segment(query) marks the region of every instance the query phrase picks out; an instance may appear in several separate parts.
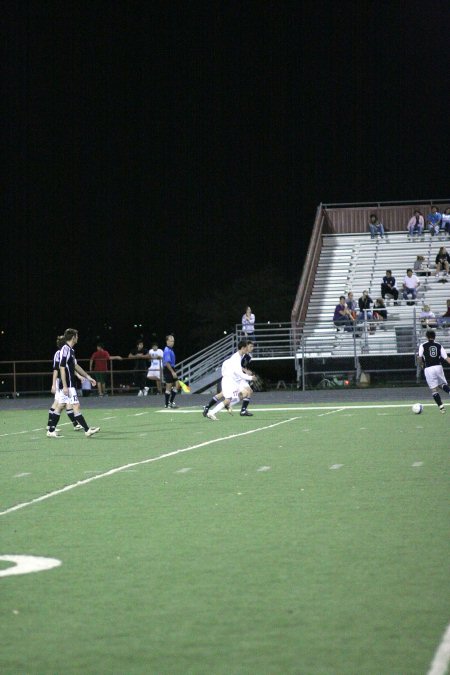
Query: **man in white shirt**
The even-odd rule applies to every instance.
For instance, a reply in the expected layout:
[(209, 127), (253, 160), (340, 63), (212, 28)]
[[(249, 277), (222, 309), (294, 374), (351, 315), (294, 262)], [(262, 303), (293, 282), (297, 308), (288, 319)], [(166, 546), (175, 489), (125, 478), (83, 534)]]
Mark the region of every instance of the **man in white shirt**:
[(417, 291), (420, 285), (419, 279), (418, 278), (411, 268), (409, 268), (403, 281), (403, 299), (407, 300), (409, 295), (411, 296), (411, 300), (415, 302), (417, 295)]
[(248, 341), (244, 339), (238, 343), (238, 351), (234, 353), (231, 357), (223, 362), (222, 367), (222, 390), (224, 397), (214, 408), (208, 411), (206, 417), (211, 420), (217, 421), (216, 414), (225, 407), (229, 407), (242, 398), (251, 396), (252, 390), (248, 384), (255, 379), (255, 375), (249, 375), (243, 371), (241, 364), (242, 357), (248, 352)]
[[(155, 341), (152, 346), (148, 353), (148, 357), (151, 359), (149, 365), (147, 373), (146, 379), (149, 380), (155, 381), (158, 393), (162, 395), (161, 375), (162, 371), (162, 367), (163, 353), (162, 349), (158, 348), (158, 345)], [(144, 396), (148, 395), (149, 390), (149, 386), (144, 387)]]

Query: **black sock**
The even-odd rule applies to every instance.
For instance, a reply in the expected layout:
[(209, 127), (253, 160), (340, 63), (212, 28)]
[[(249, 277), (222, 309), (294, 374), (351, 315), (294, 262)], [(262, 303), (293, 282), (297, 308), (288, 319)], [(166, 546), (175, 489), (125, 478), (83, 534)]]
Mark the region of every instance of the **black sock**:
[(170, 396), (170, 403), (173, 403), (176, 395), (177, 393), (177, 391), (174, 387), (171, 391)]
[(442, 406), (442, 401), (439, 393), (438, 392), (434, 392), (436, 393), (433, 393), (433, 397), (436, 403), (439, 407)]
[(76, 423), (81, 425), (85, 431), (88, 431), (89, 427), (81, 413), (80, 413), (77, 415), (74, 414), (74, 419)]
[(50, 426), (52, 421), (52, 415), (53, 415), (55, 411), (53, 407), (51, 407), (48, 412), (48, 419), (47, 426), (51, 427)]
[(53, 431), (55, 430), (60, 418), (60, 413), (55, 411), (54, 411), (49, 418), (50, 418), (49, 429), (49, 431)]
[(450, 394), (450, 387), (448, 385), (444, 384), (443, 386), (442, 384), (442, 389), (448, 394)]
[(170, 393), (166, 392), (165, 393), (165, 402), (166, 408), (169, 404), (170, 396)]
[(247, 408), (249, 404), (250, 399), (248, 398), (244, 398), (242, 401), (241, 412), (244, 412)]
[(68, 410), (66, 409), (67, 414), (74, 427), (78, 424), (77, 423), (75, 420), (73, 408)]

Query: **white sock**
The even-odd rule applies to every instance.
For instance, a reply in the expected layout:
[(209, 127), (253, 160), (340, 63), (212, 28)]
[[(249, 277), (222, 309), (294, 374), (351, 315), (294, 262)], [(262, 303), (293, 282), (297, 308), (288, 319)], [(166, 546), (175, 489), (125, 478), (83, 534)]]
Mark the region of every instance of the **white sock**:
[(212, 414), (216, 414), (217, 413), (225, 407), (225, 405), (223, 401), (221, 401), (211, 410), (210, 411)]

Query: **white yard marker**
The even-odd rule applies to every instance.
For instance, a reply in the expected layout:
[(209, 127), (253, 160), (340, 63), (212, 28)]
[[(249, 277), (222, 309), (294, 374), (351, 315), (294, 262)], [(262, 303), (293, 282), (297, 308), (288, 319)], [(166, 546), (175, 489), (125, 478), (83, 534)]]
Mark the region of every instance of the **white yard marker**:
[(424, 462), (420, 461), (419, 461), (412, 463), (412, 467), (418, 467), (423, 466)]
[(61, 561), (57, 559), (25, 555), (0, 555), (0, 560), (14, 563), (15, 565), (6, 569), (0, 570), (0, 577), (24, 574), (47, 570), (62, 565)]
[(29, 472), (24, 472), (14, 475), (14, 478), (20, 478), (25, 477), (31, 475), (31, 473)]
[(336, 470), (341, 468), (345, 465), (341, 464), (335, 464), (329, 467), (332, 470)]
[(338, 408), (325, 413), (319, 414), (318, 417), (320, 417), (332, 414), (339, 412), (340, 412), (345, 409), (343, 408)]
[(258, 472), (266, 472), (271, 470), (271, 467), (269, 466), (262, 466), (257, 469)]
[(191, 468), (187, 467), (183, 468), (182, 468), (176, 471), (175, 473), (180, 474), (184, 474), (189, 472), (190, 470), (191, 472)]
[(105, 478), (138, 466), (148, 464), (178, 455), (187, 452), (214, 444), (260, 432), (272, 429), (281, 425), (298, 420), (298, 417), (293, 417), (275, 423), (247, 431), (213, 439), (201, 443), (176, 450), (154, 457), (113, 468), (103, 473), (81, 480), (40, 496), (29, 501), (20, 503), (6, 509), (0, 512), (0, 516), (6, 515), (10, 513), (49, 499), (100, 479)]
[(435, 654), (427, 675), (445, 675), (450, 662), (450, 623), (447, 627), (440, 644)]

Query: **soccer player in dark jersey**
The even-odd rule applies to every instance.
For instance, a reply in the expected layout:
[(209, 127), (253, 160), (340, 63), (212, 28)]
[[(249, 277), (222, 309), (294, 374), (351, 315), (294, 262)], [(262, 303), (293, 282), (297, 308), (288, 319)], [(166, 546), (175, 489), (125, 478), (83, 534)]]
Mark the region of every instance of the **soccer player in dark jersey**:
[(175, 354), (173, 350), (175, 339), (173, 335), (170, 334), (166, 336), (166, 346), (163, 352), (163, 376), (165, 384), (165, 408), (175, 408), (179, 407), (175, 404), (174, 400), (178, 390), (178, 376), (175, 370)]
[(439, 387), (449, 395), (450, 391), (442, 366), (442, 361), (447, 361), (450, 365), (450, 359), (442, 345), (435, 341), (436, 334), (434, 330), (430, 329), (426, 331), (427, 342), (423, 343), (419, 346), (418, 356), (421, 361), (427, 383), (432, 393), (433, 397), (441, 412), (445, 414), (445, 408), (442, 402), (439, 391)]
[[(51, 392), (55, 395), (54, 401), (49, 410), (47, 429), (49, 431), (52, 420), (52, 417), (59, 402), (61, 394), (60, 395), (59, 380), (60, 356), (60, 349), (65, 343), (64, 336), (57, 336), (57, 350), (54, 355), (53, 362), (53, 372)], [(67, 414), (74, 427), (74, 429), (78, 431), (84, 428), (75, 420), (72, 406), (68, 403), (64, 403)], [(81, 379), (81, 376), (77, 376)]]
[[(244, 372), (249, 375), (253, 375), (253, 372), (248, 368), (252, 357), (251, 354), (254, 348), (254, 344), (252, 340), (247, 340), (247, 345), (248, 351), (243, 356), (241, 360), (241, 366)], [(225, 397), (222, 392), (218, 392), (203, 408), (203, 416), (206, 417), (209, 409)], [(250, 400), (250, 396), (245, 396), (242, 400), (242, 404), (240, 414), (242, 416), (252, 416), (254, 415), (247, 410)], [(250, 381), (249, 385), (253, 392), (254, 383)], [(228, 412), (232, 415), (230, 407), (225, 406)]]
[(82, 426), (85, 431), (85, 436), (89, 437), (101, 430), (97, 427), (89, 427), (84, 418), (81, 412), (76, 387), (76, 377), (75, 372), (88, 379), (94, 387), (97, 382), (81, 368), (78, 364), (75, 357), (74, 347), (78, 340), (78, 330), (69, 328), (64, 332), (64, 340), (65, 342), (60, 351), (60, 382), (59, 386), (61, 391), (60, 398), (52, 417), (47, 436), (52, 437), (57, 437), (56, 429), (62, 408), (68, 403), (72, 405), (74, 412), (74, 418), (76, 422)]

